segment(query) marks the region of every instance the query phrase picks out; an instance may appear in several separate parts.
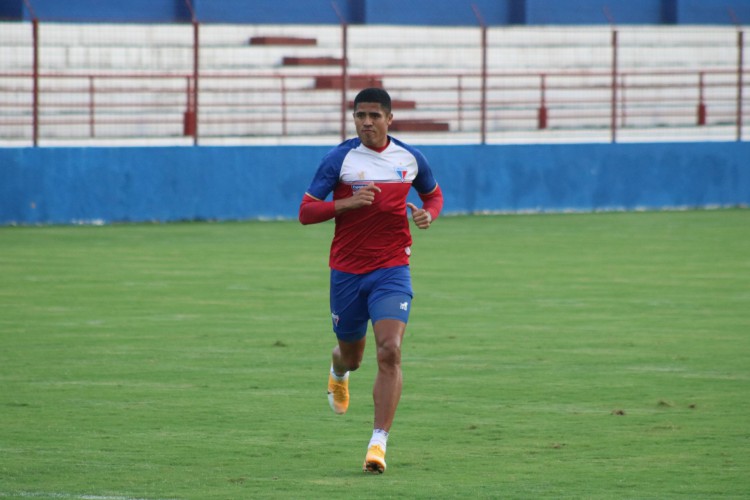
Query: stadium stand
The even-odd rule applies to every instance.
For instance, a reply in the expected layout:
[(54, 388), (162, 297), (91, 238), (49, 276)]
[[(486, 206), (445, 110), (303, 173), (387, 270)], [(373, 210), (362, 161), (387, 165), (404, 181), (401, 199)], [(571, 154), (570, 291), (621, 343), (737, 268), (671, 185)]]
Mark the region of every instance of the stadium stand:
[[(189, 127), (194, 70), (194, 33), (191, 24), (108, 24), (40, 23), (41, 133), (46, 138), (132, 137), (180, 137), (195, 132)], [(208, 24), (199, 26), (199, 124), (201, 137), (242, 137), (337, 134), (340, 127), (342, 28), (336, 25), (234, 24)], [(601, 26), (536, 26), (492, 27), (487, 30), (488, 126), (493, 130), (511, 129), (528, 130), (550, 127), (607, 128), (610, 114), (613, 51), (611, 27)], [(478, 130), (482, 63), (482, 31), (477, 27), (362, 25), (348, 27), (347, 68), (350, 89), (379, 84), (392, 90), (399, 110), (394, 128), (409, 131), (456, 132)], [(736, 90), (737, 30), (729, 26), (659, 26), (626, 26), (618, 28), (619, 117), (622, 126), (650, 127), (695, 125), (700, 98), (710, 103), (708, 124), (731, 123)], [(29, 137), (29, 111), (33, 97), (33, 46), (30, 22), (8, 22), (0, 32), (0, 139)], [(300, 105), (311, 109), (313, 116), (292, 116)], [(539, 108), (545, 107), (543, 124)]]

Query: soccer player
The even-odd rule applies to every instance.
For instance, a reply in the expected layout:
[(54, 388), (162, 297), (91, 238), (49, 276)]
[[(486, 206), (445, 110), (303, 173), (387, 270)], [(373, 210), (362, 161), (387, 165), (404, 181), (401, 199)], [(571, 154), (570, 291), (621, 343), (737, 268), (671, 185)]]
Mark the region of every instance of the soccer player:
[[(416, 226), (421, 229), (428, 229), (442, 209), (443, 196), (426, 159), (418, 150), (388, 135), (388, 128), (393, 120), (390, 95), (382, 88), (366, 88), (355, 97), (353, 117), (358, 137), (343, 142), (324, 157), (300, 205), (299, 219), (302, 224), (318, 223), (335, 218), (335, 230), (330, 252), (330, 304), (333, 329), (338, 342), (333, 350), (328, 386), (329, 404), (336, 414), (346, 413), (349, 403), (348, 375), (360, 366), (364, 352), (368, 320), (372, 322), (377, 352), (378, 369), (373, 388), (374, 412), (374, 428), (363, 466), (365, 472), (383, 473), (386, 468), (385, 455), (388, 436), (402, 391), (401, 347), (413, 297), (409, 264), (412, 241), (407, 213), (407, 207)], [(413, 186), (423, 203), (421, 208), (407, 202), (407, 195)], [(333, 192), (332, 201), (324, 200)]]

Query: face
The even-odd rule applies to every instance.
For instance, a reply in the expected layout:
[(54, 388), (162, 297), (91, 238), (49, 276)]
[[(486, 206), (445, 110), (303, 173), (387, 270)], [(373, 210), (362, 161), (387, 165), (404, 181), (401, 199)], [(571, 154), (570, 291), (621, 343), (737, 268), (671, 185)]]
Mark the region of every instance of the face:
[(357, 106), (353, 114), (357, 133), (363, 144), (368, 147), (373, 148), (381, 148), (385, 146), (387, 142), (387, 132), (393, 118), (392, 113), (386, 113), (379, 103), (371, 103), (361, 102)]

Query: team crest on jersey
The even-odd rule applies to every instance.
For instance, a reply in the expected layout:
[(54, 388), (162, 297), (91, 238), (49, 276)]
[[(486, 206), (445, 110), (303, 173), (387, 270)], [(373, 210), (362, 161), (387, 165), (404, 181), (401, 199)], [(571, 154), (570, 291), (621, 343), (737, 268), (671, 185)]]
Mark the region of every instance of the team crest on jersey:
[(408, 171), (406, 168), (400, 167), (396, 167), (393, 169), (403, 183), (406, 179), (406, 176)]

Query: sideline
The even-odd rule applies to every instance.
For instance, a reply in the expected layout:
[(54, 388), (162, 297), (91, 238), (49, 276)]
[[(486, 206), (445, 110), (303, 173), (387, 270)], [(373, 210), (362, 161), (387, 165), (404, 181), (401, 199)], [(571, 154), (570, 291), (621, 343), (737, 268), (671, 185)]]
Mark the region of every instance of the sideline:
[(30, 492), (26, 491), (14, 492), (9, 493), (0, 491), (0, 498), (6, 497), (15, 498), (49, 498), (60, 499), (83, 500), (181, 500), (177, 498), (154, 498), (134, 497), (114, 495), (84, 495), (55, 492)]

